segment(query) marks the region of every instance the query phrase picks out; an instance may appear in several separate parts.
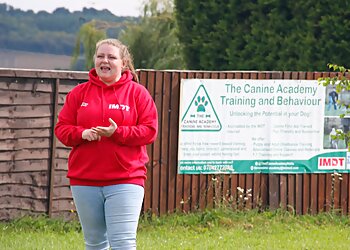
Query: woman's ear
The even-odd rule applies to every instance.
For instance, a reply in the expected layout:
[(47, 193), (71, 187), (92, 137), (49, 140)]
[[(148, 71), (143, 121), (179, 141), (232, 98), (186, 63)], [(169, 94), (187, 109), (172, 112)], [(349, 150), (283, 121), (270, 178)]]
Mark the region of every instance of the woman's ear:
[(123, 62), (122, 69), (124, 70), (128, 69), (128, 64), (127, 60), (123, 59), (122, 62)]

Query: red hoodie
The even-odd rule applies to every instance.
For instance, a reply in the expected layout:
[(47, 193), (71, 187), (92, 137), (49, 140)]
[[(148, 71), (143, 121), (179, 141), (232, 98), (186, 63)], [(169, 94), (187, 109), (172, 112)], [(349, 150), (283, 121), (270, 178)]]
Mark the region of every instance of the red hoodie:
[[(108, 185), (129, 183), (144, 186), (147, 171), (145, 165), (148, 161), (146, 145), (151, 143), (156, 139), (158, 122), (156, 107), (152, 98), (147, 90), (141, 85), (133, 81), (133, 77), (130, 71), (125, 71), (118, 82), (108, 86), (99, 79), (93, 68), (89, 73), (89, 81), (75, 87), (67, 94), (64, 106), (58, 117), (58, 122), (55, 128), (55, 133), (57, 137), (63, 144), (72, 148), (68, 161), (68, 176), (71, 185), (104, 186)], [(118, 126), (112, 137), (101, 137), (101, 141), (89, 141), (82, 139), (82, 131), (98, 126), (109, 126), (109, 118), (113, 119)]]

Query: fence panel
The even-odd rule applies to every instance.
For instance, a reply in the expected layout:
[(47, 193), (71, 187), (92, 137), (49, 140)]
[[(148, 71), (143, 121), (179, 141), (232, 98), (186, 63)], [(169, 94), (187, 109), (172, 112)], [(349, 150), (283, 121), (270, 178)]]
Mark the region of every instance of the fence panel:
[[(337, 209), (347, 215), (350, 209), (349, 174), (336, 175), (332, 174), (242, 174), (220, 175), (209, 174), (183, 175), (177, 174), (177, 154), (178, 144), (180, 83), (182, 78), (215, 79), (307, 79), (311, 80), (334, 75), (324, 72), (253, 72), (170, 71), (138, 70), (140, 82), (146, 87), (154, 99), (159, 113), (159, 131), (157, 140), (146, 148), (151, 159), (147, 165), (148, 170), (143, 207), (143, 212), (149, 212), (159, 215), (180, 211), (189, 212), (217, 207), (218, 204), (223, 204), (236, 208), (252, 209), (281, 208), (301, 214), (309, 213), (314, 214)], [(6, 220), (29, 214), (46, 213), (53, 217), (75, 218), (76, 214), (67, 177), (67, 161), (70, 150), (54, 138), (53, 130), (58, 114), (62, 108), (67, 93), (76, 85), (87, 80), (87, 72), (20, 70), (0, 69), (0, 220)], [(250, 193), (247, 200), (241, 200), (241, 189), (245, 191), (244, 196)]]

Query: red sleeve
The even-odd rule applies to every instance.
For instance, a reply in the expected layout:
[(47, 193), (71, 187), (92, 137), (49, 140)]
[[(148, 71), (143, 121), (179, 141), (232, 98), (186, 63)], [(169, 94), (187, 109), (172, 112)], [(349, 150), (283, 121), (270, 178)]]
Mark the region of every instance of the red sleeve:
[(67, 94), (65, 102), (63, 107), (61, 111), (58, 116), (58, 121), (55, 127), (55, 134), (58, 139), (65, 145), (69, 147), (75, 146), (83, 142), (82, 132), (86, 129), (80, 126), (77, 126), (77, 111), (81, 104), (77, 96), (76, 92), (71, 91), (71, 92)]
[(158, 116), (155, 104), (152, 98), (145, 88), (142, 93), (136, 102), (137, 107), (138, 119), (137, 125), (133, 126), (119, 126), (111, 137), (117, 142), (124, 145), (135, 146), (141, 146), (145, 145), (150, 144), (155, 141), (157, 135), (158, 127)]

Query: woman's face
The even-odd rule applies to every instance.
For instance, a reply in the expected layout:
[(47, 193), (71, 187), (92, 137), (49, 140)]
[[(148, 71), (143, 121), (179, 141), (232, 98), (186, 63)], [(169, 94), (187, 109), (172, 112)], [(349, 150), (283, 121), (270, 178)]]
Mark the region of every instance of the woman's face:
[(121, 78), (122, 69), (124, 65), (120, 55), (120, 49), (115, 46), (108, 44), (103, 44), (97, 49), (94, 64), (95, 62), (95, 68), (98, 75), (101, 81), (108, 85), (116, 82)]

